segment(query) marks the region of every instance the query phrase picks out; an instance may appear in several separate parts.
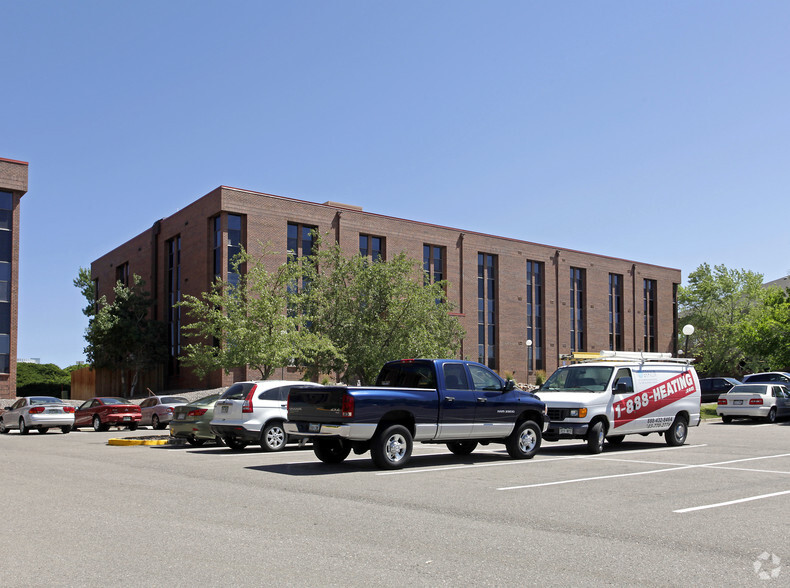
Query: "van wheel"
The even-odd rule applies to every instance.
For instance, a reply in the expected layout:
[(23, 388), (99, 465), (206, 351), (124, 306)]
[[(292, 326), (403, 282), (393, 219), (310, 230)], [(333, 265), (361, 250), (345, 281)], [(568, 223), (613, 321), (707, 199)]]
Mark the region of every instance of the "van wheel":
[(623, 441), (625, 436), (623, 435), (612, 435), (614, 436), (610, 436), (606, 437), (606, 441), (610, 444), (614, 446), (616, 446), (620, 445)]
[(407, 428), (401, 425), (392, 425), (376, 434), (372, 440), (370, 452), (375, 465), (381, 469), (397, 469), (402, 467), (409, 461), (412, 451), (413, 443), (411, 434)]
[(603, 423), (599, 420), (589, 429), (586, 437), (588, 452), (592, 454), (598, 454), (602, 452), (605, 438), (605, 433)]
[(671, 427), (665, 433), (665, 441), (670, 446), (680, 446), (684, 444), (686, 440), (688, 431), (688, 424), (685, 418), (679, 415), (675, 419)]
[(509, 456), (514, 459), (531, 459), (539, 449), (541, 442), (541, 433), (540, 428), (534, 421), (526, 420), (519, 424), (516, 428), (506, 440), (505, 445)]
[(450, 442), (446, 444), (448, 449), (455, 455), (464, 456), (471, 454), (477, 446), (479, 442), (475, 441), (466, 440), (464, 441), (456, 441)]
[(344, 444), (342, 440), (338, 439), (315, 439), (313, 443), (314, 452), (317, 458), (324, 463), (331, 464), (338, 464), (344, 461), (351, 451), (350, 444)]

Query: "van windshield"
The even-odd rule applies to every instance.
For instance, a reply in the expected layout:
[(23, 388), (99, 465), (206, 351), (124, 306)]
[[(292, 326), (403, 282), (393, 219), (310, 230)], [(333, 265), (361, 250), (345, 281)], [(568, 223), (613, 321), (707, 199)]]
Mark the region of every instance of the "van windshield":
[(576, 391), (581, 392), (602, 391), (606, 389), (614, 368), (610, 366), (596, 366), (574, 365), (558, 368), (540, 388), (540, 392), (563, 391)]

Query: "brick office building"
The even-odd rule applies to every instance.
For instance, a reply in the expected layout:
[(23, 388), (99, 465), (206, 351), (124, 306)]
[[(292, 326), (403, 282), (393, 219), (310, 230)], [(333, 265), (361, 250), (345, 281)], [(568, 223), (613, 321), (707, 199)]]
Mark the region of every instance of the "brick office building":
[(16, 364), (17, 340), (18, 290), (19, 229), (20, 225), (19, 210), (20, 200), (27, 190), (28, 184), (28, 163), (14, 160), (0, 158), (0, 398), (14, 398), (16, 394)]
[(171, 358), (164, 384), (165, 388), (215, 387), (254, 377), (256, 372), (240, 369), (229, 375), (217, 373), (202, 382), (178, 363), (181, 315), (171, 304), (185, 294), (198, 295), (207, 290), (215, 275), (228, 276), (228, 261), (241, 245), (254, 254), (260, 251), (260, 243), (267, 243), (286, 260), (287, 251), (308, 252), (313, 243), (309, 233), (316, 228), (320, 234), (337, 241), (345, 252), (389, 258), (402, 251), (422, 262), (432, 278), (449, 280), (448, 293), (466, 334), (459, 356), (483, 362), (503, 374), (511, 371), (518, 381), (534, 380), (534, 371), (543, 370), (550, 374), (560, 364), (560, 355), (576, 351), (622, 350), (676, 352), (676, 291), (682, 277), (679, 270), (409, 220), (368, 213), (358, 207), (330, 202), (320, 204), (221, 186), (169, 217), (156, 221), (152, 227), (92, 263), (91, 272), (99, 295), (109, 295), (117, 279), (128, 283), (133, 273), (141, 276), (157, 301), (155, 317), (168, 323)]

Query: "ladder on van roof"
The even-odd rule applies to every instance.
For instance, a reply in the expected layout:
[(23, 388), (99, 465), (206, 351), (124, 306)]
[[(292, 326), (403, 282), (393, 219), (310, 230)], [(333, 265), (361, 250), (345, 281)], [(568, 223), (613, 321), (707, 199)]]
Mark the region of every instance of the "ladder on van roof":
[(598, 353), (590, 352), (576, 352), (569, 354), (560, 355), (560, 359), (570, 361), (574, 363), (579, 362), (606, 361), (628, 361), (632, 362), (637, 361), (641, 363), (652, 362), (668, 362), (679, 363), (689, 365), (693, 362), (693, 358), (682, 358), (672, 357), (672, 353), (646, 352), (635, 352), (603, 350)]

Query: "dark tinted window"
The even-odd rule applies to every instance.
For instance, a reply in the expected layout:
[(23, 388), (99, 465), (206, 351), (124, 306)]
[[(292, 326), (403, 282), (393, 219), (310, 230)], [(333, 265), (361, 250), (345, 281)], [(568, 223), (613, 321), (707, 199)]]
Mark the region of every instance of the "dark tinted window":
[(744, 377), (744, 382), (786, 382), (790, 381), (790, 379), (785, 376), (781, 374), (775, 373), (766, 373), (762, 374), (756, 374)]
[(222, 395), (222, 399), (238, 400), (242, 400), (246, 399), (247, 394), (254, 384), (250, 383), (236, 383), (227, 389)]
[(470, 390), (464, 365), (459, 363), (446, 363), (443, 367), (445, 378), (445, 387), (450, 390)]
[(395, 387), (420, 388), (436, 388), (436, 382), (432, 363), (414, 362), (403, 363), (399, 362), (397, 363), (385, 365), (378, 377), (376, 386)]
[(267, 390), (258, 395), (258, 399), (264, 400), (279, 401), (286, 400), (288, 395), (289, 387), (279, 387)]

